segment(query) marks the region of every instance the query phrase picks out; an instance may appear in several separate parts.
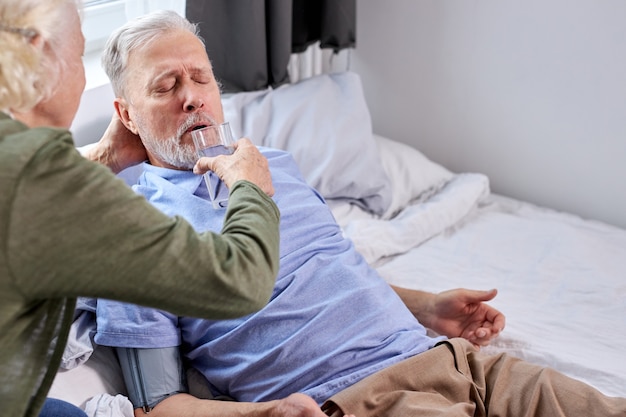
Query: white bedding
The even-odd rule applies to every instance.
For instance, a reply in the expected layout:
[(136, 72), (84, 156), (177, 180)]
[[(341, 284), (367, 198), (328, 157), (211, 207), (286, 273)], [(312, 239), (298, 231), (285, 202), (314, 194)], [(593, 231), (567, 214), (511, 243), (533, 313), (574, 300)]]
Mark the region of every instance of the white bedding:
[(492, 304), (506, 314), (507, 324), (505, 331), (487, 351), (504, 351), (542, 365), (550, 366), (593, 385), (608, 395), (626, 396), (626, 231), (543, 209), (523, 203), (491, 198), (489, 203), (475, 210), (470, 218), (423, 244), (377, 268), (387, 281), (396, 285), (437, 292), (454, 287), (465, 287), (481, 289), (497, 288), (500, 292)]
[[(478, 173), (454, 173), (430, 160), (416, 149), (371, 132), (371, 123), (358, 76), (347, 73), (316, 77), (297, 84), (263, 92), (241, 93), (223, 100), (226, 114), (237, 136), (248, 136), (258, 145), (281, 147), (292, 152), (302, 169), (304, 178), (326, 198), (343, 230), (371, 265), (391, 284), (435, 292), (458, 287), (477, 289), (498, 288), (499, 294), (491, 303), (507, 316), (506, 330), (485, 350), (492, 352), (507, 352), (536, 363), (549, 366), (592, 385), (609, 395), (626, 396), (626, 230), (490, 194), (488, 177)], [(84, 408), (91, 398), (90, 416), (124, 416), (121, 412), (111, 412), (116, 400), (124, 401), (123, 397), (103, 397), (99, 394), (115, 395), (125, 390), (119, 368), (111, 351), (99, 346), (87, 363), (58, 374), (50, 395), (67, 400)], [(121, 176), (132, 182), (137, 170), (129, 170)], [(202, 393), (200, 385), (193, 383), (192, 387)]]
[(594, 386), (608, 395), (626, 396), (626, 230), (499, 196), (490, 194), (486, 177), (479, 174), (458, 174), (434, 193), (407, 205), (395, 218), (383, 220), (344, 202), (331, 202), (335, 215), (357, 247), (388, 282), (398, 286), (437, 292), (458, 287), (477, 289), (497, 288), (500, 292), (492, 304), (507, 315), (506, 330), (485, 351), (506, 352), (533, 362), (551, 367)]

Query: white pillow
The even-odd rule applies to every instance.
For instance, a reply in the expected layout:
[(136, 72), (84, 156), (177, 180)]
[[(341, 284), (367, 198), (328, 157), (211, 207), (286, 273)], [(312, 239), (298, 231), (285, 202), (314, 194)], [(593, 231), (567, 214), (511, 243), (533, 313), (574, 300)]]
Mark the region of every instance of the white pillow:
[(383, 219), (389, 219), (393, 217), (410, 203), (420, 199), (426, 199), (443, 187), (454, 175), (450, 170), (430, 160), (415, 148), (400, 142), (374, 134), (373, 137), (378, 144), (382, 164), (391, 183), (392, 196), (390, 205), (382, 216)]
[(381, 163), (377, 144), (373, 137), (370, 115), (365, 100), (359, 75), (349, 72), (318, 75), (299, 82), (263, 91), (238, 93), (222, 98), (225, 119), (230, 122), (235, 137), (248, 137), (257, 145), (286, 150), (293, 155), (306, 181), (328, 199), (345, 199), (377, 214), (383, 214), (391, 202), (391, 191), (390, 182)]

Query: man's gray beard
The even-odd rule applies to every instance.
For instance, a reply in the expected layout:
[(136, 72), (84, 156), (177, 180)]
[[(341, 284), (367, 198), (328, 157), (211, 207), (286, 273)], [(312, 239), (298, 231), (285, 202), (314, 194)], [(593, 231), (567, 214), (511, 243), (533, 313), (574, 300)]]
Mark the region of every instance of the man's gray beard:
[(181, 143), (180, 136), (176, 136), (163, 139), (144, 138), (144, 145), (148, 151), (157, 157), (163, 162), (180, 169), (191, 170), (199, 158), (193, 145)]
[(175, 135), (171, 137), (162, 139), (156, 138), (145, 128), (142, 120), (138, 119), (135, 120), (140, 136), (145, 147), (149, 152), (163, 162), (180, 169), (191, 170), (199, 158), (197, 153), (193, 144), (184, 144), (181, 139), (185, 132), (193, 125), (206, 119), (193, 114), (183, 125), (179, 126)]

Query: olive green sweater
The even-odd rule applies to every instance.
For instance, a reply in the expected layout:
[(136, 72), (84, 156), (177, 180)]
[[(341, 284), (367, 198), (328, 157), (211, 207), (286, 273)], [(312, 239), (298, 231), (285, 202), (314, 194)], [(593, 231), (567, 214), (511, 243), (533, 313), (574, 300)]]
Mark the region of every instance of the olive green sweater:
[(167, 217), (134, 193), (105, 167), (86, 160), (76, 150), (69, 131), (61, 129), (39, 128), (31, 129), (0, 112), (0, 402), (2, 416), (37, 416), (58, 368), (73, 315), (76, 296), (85, 296), (114, 299), (165, 309), (179, 315), (197, 316), (215, 319), (240, 316), (259, 310), (269, 300), (278, 269), (279, 213), (273, 201), (252, 183), (241, 181), (233, 186), (222, 234), (197, 234), (183, 219)]

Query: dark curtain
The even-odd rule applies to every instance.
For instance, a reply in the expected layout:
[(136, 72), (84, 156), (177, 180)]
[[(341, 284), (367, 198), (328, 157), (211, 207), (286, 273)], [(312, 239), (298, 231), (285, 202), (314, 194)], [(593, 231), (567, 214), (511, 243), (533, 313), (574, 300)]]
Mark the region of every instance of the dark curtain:
[(192, 22), (199, 24), (200, 34), (205, 41), (207, 52), (212, 62), (216, 78), (223, 84), (223, 92), (251, 91), (274, 87), (290, 81), (287, 67), (291, 53), (303, 52), (310, 44), (319, 41), (322, 48), (332, 48), (335, 53), (345, 48), (353, 48), (356, 44), (356, 0), (186, 0), (186, 16)]

